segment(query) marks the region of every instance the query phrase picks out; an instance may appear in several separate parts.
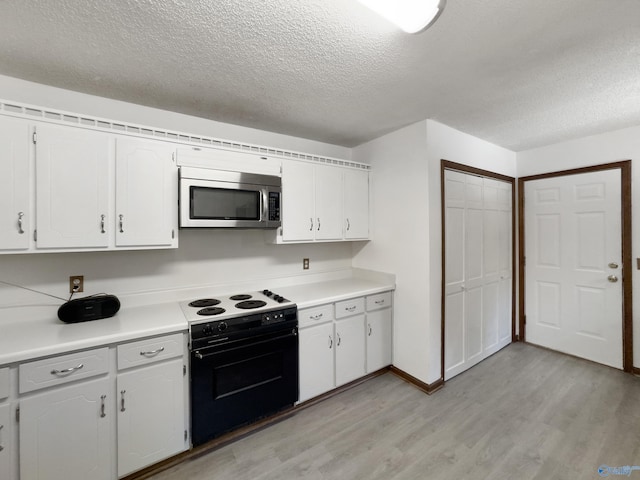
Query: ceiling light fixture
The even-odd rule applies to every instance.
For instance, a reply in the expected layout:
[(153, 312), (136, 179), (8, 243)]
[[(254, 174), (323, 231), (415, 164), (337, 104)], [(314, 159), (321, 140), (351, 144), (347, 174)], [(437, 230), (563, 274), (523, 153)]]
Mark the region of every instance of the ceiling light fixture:
[(391, 22), (407, 33), (418, 33), (425, 30), (435, 22), (442, 12), (446, 4), (446, 0), (358, 0), (363, 4), (375, 12)]

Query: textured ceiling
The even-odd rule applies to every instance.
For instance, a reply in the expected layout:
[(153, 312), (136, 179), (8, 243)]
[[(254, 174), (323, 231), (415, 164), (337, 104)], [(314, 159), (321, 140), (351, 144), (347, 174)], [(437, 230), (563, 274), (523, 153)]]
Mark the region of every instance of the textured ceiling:
[(353, 0), (0, 0), (0, 74), (197, 116), (351, 147), (410, 123), (429, 118), (513, 150), (522, 150), (571, 138), (640, 124), (640, 0), (449, 0), (442, 16), (429, 30), (415, 36), (402, 33)]

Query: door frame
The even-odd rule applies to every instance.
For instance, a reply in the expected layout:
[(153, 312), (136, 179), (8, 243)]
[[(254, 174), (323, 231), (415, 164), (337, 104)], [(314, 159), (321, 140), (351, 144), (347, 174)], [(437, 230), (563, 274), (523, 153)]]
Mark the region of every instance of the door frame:
[(512, 333), (512, 342), (517, 342), (515, 314), (516, 308), (515, 304), (516, 294), (516, 189), (516, 178), (454, 162), (443, 159), (441, 159), (441, 271), (441, 377), (439, 381), (444, 383), (445, 373), (445, 305), (446, 301), (445, 297), (446, 279), (446, 229), (445, 214), (446, 210), (445, 201), (445, 170), (451, 170), (507, 182), (511, 184), (512, 200), (511, 230), (512, 234), (511, 244), (512, 248), (512, 267), (511, 271), (512, 287), (511, 315)]
[(633, 343), (632, 278), (633, 274), (632, 263), (632, 223), (631, 210), (632, 206), (631, 183), (631, 160), (616, 162), (534, 175), (518, 178), (518, 234), (519, 242), (518, 246), (519, 320), (519, 334), (521, 342), (526, 340), (525, 293), (525, 275), (524, 260), (525, 256), (524, 185), (527, 181), (616, 169), (621, 169), (621, 245), (623, 271), (622, 280), (622, 323), (623, 371), (628, 372), (633, 372)]

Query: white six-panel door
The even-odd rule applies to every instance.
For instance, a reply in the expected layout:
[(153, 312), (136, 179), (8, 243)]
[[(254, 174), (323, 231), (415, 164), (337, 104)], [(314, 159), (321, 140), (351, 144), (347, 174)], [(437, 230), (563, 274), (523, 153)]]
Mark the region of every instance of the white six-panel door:
[(525, 275), (526, 341), (618, 368), (622, 368), (622, 272), (621, 239), (621, 173), (619, 169), (525, 181)]
[(445, 381), (478, 363), (511, 342), (512, 268), (512, 188), (511, 183), (454, 171), (445, 170), (445, 340)]

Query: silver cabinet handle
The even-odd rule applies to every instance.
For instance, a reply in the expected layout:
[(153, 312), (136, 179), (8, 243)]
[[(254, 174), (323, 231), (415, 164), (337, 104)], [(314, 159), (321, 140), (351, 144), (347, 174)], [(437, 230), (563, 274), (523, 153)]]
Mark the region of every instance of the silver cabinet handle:
[(101, 410), (100, 417), (103, 418), (106, 416), (105, 409), (105, 403), (106, 395), (102, 395), (101, 398)]
[(24, 234), (23, 223), (24, 212), (19, 212), (18, 215), (18, 233), (20, 234)]
[(63, 376), (68, 375), (78, 370), (82, 369), (84, 365), (83, 364), (79, 364), (78, 366), (60, 370), (55, 369), (50, 372), (52, 375)]
[(378, 305), (383, 305), (385, 302), (385, 300), (383, 299), (381, 300), (374, 301), (375, 304)]
[(310, 315), (310, 319), (314, 320), (318, 320), (322, 318), (323, 317), (323, 313), (320, 313), (316, 315)]
[(368, 324), (368, 336), (371, 336), (372, 334), (372, 329), (371, 324)]
[(345, 307), (345, 309), (346, 311), (351, 312), (355, 311), (356, 308), (358, 308), (354, 305), (355, 306)]
[(120, 233), (124, 233), (123, 224), (123, 219), (124, 217), (121, 213), (119, 216), (119, 229)]
[(607, 278), (609, 282), (614, 283), (616, 283), (618, 281), (618, 277), (614, 275), (609, 275)]
[(154, 356), (164, 351), (166, 349), (163, 347), (159, 347), (161, 348), (151, 351), (141, 351), (140, 354), (142, 356), (149, 357)]
[(120, 410), (121, 412), (125, 412), (125, 396), (126, 390), (121, 390), (121, 406)]
[[(0, 443), (0, 452), (2, 452), (4, 450), (4, 446)], [(0, 434), (1, 432), (4, 427), (4, 425), (0, 425)]]
[(106, 217), (103, 213), (101, 216), (101, 224), (100, 222), (101, 233), (106, 233), (105, 226), (105, 219)]
[(341, 342), (341, 338), (339, 334), (340, 333), (336, 333), (337, 341), (336, 345), (339, 346), (340, 346)]
[(317, 231), (320, 231), (321, 226), (320, 219), (318, 216), (317, 221), (318, 225), (317, 226)]
[(346, 219), (347, 227), (347, 231), (351, 230), (350, 229), (350, 222), (348, 218)]
[(313, 229), (313, 218), (310, 218), (310, 227), (309, 231), (312, 231)]
[(329, 349), (332, 349), (333, 345), (333, 339), (331, 335), (329, 335)]

